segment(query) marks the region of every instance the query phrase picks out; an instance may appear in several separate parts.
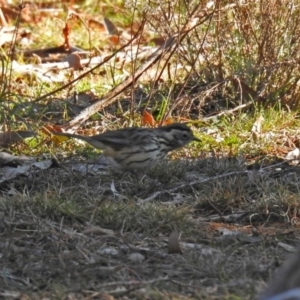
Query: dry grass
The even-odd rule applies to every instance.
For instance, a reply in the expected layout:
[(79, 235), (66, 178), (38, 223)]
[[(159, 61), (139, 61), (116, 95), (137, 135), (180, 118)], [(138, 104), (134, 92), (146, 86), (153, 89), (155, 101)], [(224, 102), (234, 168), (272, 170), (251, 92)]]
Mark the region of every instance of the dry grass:
[[(291, 228), (289, 224), (297, 207), (298, 167), (288, 167), (282, 172), (272, 170), (250, 181), (247, 175), (241, 176), (240, 172), (247, 168), (241, 159), (206, 159), (190, 162), (172, 162), (142, 176), (131, 174), (84, 175), (70, 171), (70, 167), (46, 170), (34, 178), (21, 179), (15, 184), (16, 196), (1, 198), (1, 272), (0, 280), (3, 294), (22, 295), (31, 299), (46, 297), (62, 299), (68, 296), (77, 299), (171, 299), (248, 299), (253, 299), (264, 286), (264, 281), (286, 255), (286, 251), (278, 246), (278, 238), (283, 243), (295, 245), (298, 234), (297, 227)], [(180, 232), (183, 254), (167, 254), (168, 235), (175, 229)], [(234, 171), (238, 174), (220, 179), (212, 179), (204, 184), (189, 186), (191, 179), (215, 176)], [(159, 190), (165, 192), (152, 201), (143, 203), (142, 199)], [(166, 191), (181, 183), (186, 183), (186, 187), (172, 194)]]

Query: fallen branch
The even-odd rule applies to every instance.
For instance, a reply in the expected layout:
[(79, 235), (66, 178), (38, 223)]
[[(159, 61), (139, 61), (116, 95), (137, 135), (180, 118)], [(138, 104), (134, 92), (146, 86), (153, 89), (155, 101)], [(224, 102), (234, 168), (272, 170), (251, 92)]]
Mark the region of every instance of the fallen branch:
[(182, 184), (175, 187), (171, 189), (163, 191), (158, 191), (154, 193), (145, 199), (139, 199), (138, 202), (143, 203), (150, 201), (154, 199), (159, 195), (165, 193), (171, 193), (179, 190), (183, 188), (190, 187), (198, 184), (207, 182), (222, 178), (228, 177), (234, 175), (241, 175), (248, 174), (249, 171), (241, 171), (239, 172), (232, 172), (224, 174), (206, 178), (206, 179), (197, 180), (187, 183)]
[[(197, 180), (188, 183), (184, 183), (175, 187), (174, 188), (162, 191), (158, 191), (154, 193), (145, 199), (139, 199), (138, 202), (143, 203), (150, 201), (154, 199), (158, 196), (164, 193), (171, 193), (180, 190), (180, 189), (211, 181), (220, 179), (221, 178), (225, 178), (234, 175), (243, 175), (247, 174), (252, 175), (250, 174), (254, 171), (252, 170), (244, 170), (246, 171), (232, 172), (215, 176), (209, 177), (205, 179)], [(286, 163), (298, 160), (299, 159), (287, 159), (283, 161), (276, 164), (265, 167), (258, 170), (257, 169), (258, 173), (262, 173), (266, 170), (277, 167)]]
[(206, 121), (212, 119), (217, 118), (223, 115), (232, 114), (234, 112), (250, 106), (255, 102), (249, 102), (238, 106), (234, 108), (229, 110), (223, 111), (215, 115), (207, 117), (204, 117), (203, 120)]

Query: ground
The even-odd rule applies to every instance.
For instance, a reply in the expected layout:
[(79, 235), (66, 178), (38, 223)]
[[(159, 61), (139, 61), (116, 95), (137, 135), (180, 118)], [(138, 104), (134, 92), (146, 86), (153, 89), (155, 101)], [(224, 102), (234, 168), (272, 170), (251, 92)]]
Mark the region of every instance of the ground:
[[(29, 167), (8, 169), (0, 154), (0, 294), (3, 299), (244, 299), (254, 299), (268, 284), (268, 280), (298, 244), (299, 236), (299, 106), (300, 102), (299, 73), (300, 50), (299, 27), (300, 6), (284, 1), (73, 1), (34, 1), (18, 6), (12, 1), (2, 1), (0, 42), (2, 51), (1, 67), (0, 146), (16, 157), (26, 155), (39, 161)], [(99, 168), (97, 151), (75, 141), (55, 140), (51, 133), (68, 131), (86, 135), (99, 134), (106, 131), (133, 126), (156, 127), (171, 122), (187, 122), (201, 142), (175, 152), (159, 166), (139, 173), (125, 173)]]
[[(60, 166), (32, 174), (7, 185), (14, 188), (15, 193), (9, 198), (5, 197), (1, 199), (0, 225), (1, 263), (0, 284), (2, 297), (8, 299), (255, 299), (258, 293), (265, 288), (267, 279), (282, 262), (297, 243), (299, 232), (296, 215), (290, 208), (298, 198), (299, 167), (283, 163), (260, 172), (252, 171), (242, 158), (200, 158), (170, 160), (144, 174), (126, 173), (121, 174), (115, 171), (97, 171), (94, 175), (90, 168), (94, 165), (81, 163), (87, 167), (87, 173), (74, 171), (74, 163), (60, 161)], [(168, 254), (169, 235), (177, 231), (180, 235), (179, 241), (182, 253)]]

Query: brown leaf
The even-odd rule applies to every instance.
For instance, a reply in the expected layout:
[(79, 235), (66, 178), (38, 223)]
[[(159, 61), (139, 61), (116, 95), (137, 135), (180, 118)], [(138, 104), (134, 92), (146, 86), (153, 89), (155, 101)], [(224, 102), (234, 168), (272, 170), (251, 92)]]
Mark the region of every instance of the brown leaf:
[(88, 23), (88, 27), (91, 29), (100, 31), (101, 32), (107, 31), (106, 30), (106, 28), (103, 23), (98, 21), (94, 19), (89, 19), (87, 23)]
[(169, 117), (165, 119), (165, 121), (160, 125), (166, 125), (174, 123), (174, 121), (172, 117)]
[(42, 127), (41, 130), (41, 131), (47, 135), (50, 135), (51, 137), (52, 132), (63, 132), (63, 128), (61, 126), (55, 125), (46, 125)]
[(113, 35), (112, 34), (109, 38), (110, 42), (114, 45), (118, 45), (120, 43), (120, 39), (119, 36)]
[(180, 249), (179, 239), (179, 235), (177, 231), (173, 231), (169, 237), (168, 244), (168, 253), (171, 254), (178, 253), (183, 254), (181, 248)]
[(155, 120), (151, 114), (145, 110), (144, 109), (141, 122), (143, 126), (147, 125), (154, 126), (156, 125), (156, 121)]
[(70, 138), (63, 136), (59, 136), (55, 135), (55, 132), (62, 133), (63, 131), (63, 130), (60, 126), (54, 125), (46, 125), (42, 127), (41, 130), (43, 133), (51, 137), (51, 140), (57, 145), (58, 145), (63, 142), (64, 142)]
[(67, 49), (71, 48), (70, 47), (69, 41), (70, 29), (69, 25), (66, 23), (65, 27), (63, 29), (64, 42), (64, 47)]
[(164, 45), (165, 41), (166, 43), (166, 38), (162, 37), (154, 37), (156, 38), (152, 38), (150, 41), (150, 43), (154, 43), (156, 47), (157, 46), (161, 46)]

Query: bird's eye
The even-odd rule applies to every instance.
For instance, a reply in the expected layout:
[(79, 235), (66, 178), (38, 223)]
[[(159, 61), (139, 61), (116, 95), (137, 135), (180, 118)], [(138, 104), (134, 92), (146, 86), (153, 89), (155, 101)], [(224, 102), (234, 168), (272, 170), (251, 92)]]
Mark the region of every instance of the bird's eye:
[(183, 139), (187, 139), (188, 138), (188, 134), (187, 133), (183, 133), (182, 136)]

